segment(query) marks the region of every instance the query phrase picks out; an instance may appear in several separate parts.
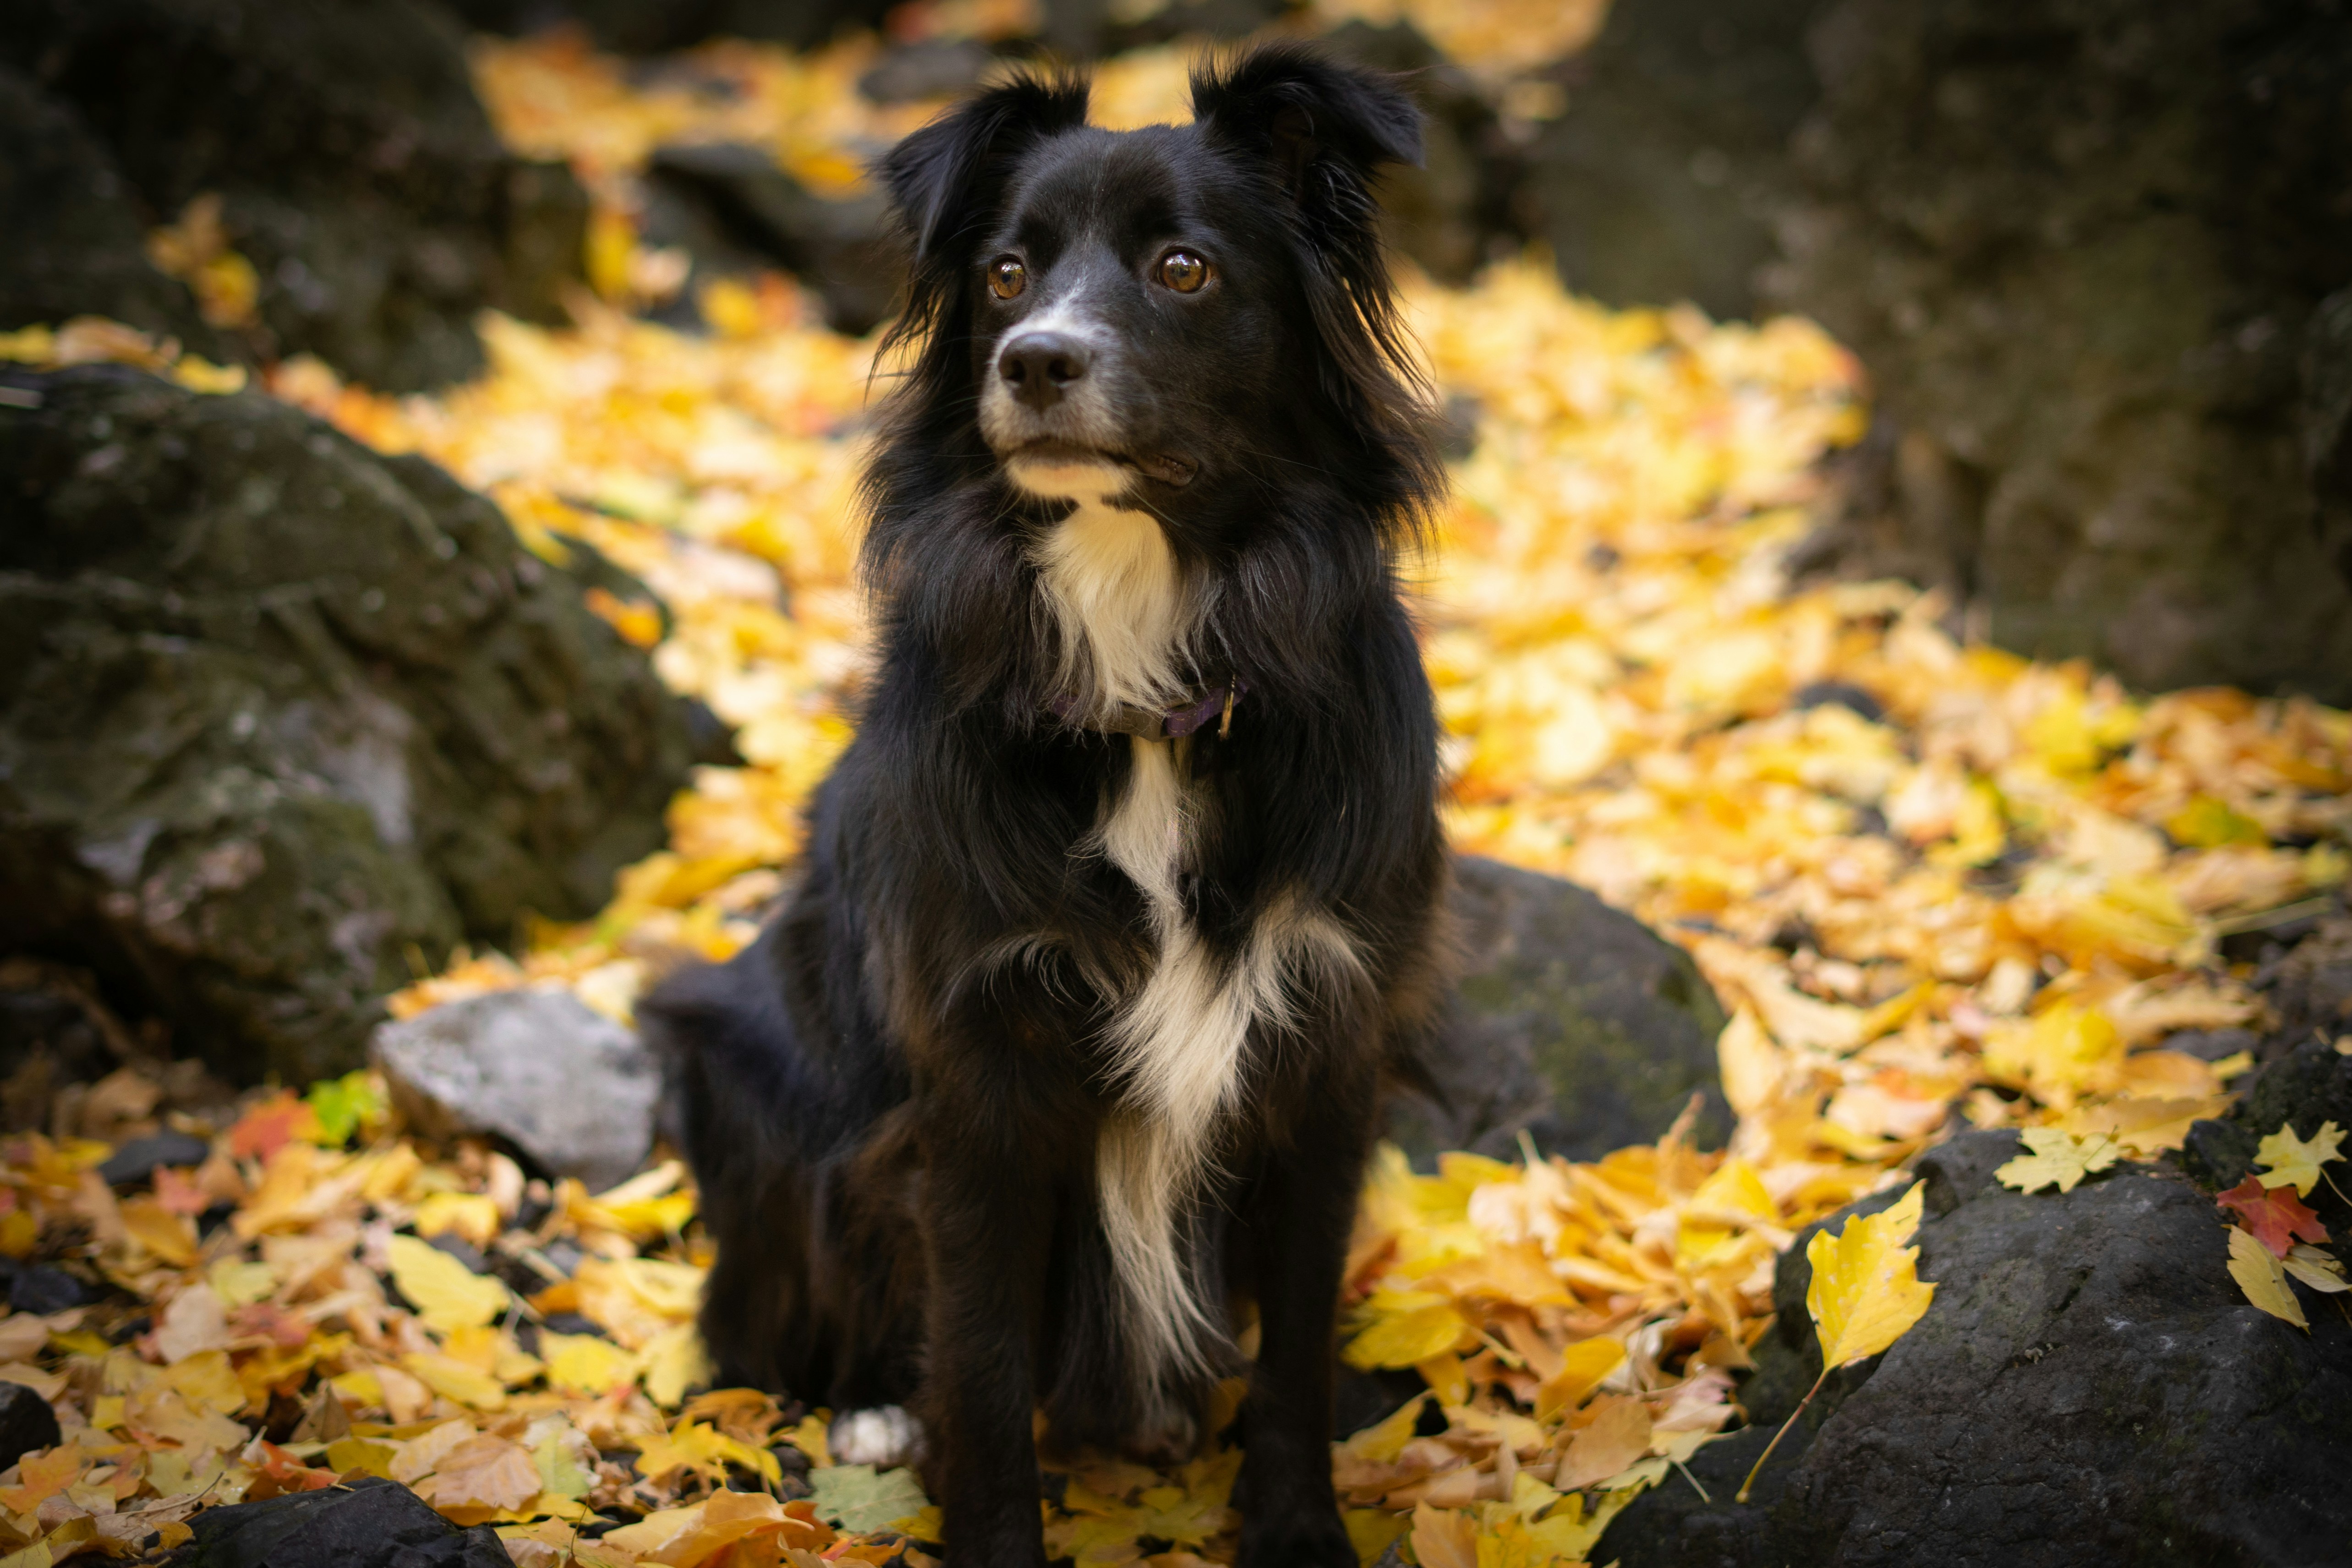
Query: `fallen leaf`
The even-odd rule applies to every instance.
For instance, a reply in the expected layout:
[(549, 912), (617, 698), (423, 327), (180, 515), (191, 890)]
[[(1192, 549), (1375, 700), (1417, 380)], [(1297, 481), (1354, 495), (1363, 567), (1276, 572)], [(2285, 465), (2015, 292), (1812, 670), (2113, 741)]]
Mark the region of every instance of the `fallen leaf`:
[(1607, 1396), (1593, 1401), (1593, 1419), (1573, 1433), (1552, 1483), (1560, 1491), (1579, 1490), (1614, 1477), (1648, 1456), (1652, 1433), (1652, 1417), (1646, 1403), (1631, 1396)]
[(2281, 1262), (2287, 1272), (2311, 1288), (2327, 1293), (2342, 1292), (2352, 1287), (2347, 1281), (2344, 1263), (2330, 1253), (2310, 1244), (2297, 1243)]
[(2275, 1258), (2286, 1257), (2296, 1239), (2314, 1243), (2328, 1241), (2329, 1236), (2315, 1213), (2284, 1187), (2265, 1186), (2259, 1176), (2250, 1175), (2242, 1182), (2217, 1198), (2217, 1206), (2236, 1211), (2244, 1228)]
[(530, 1502), (541, 1490), (540, 1472), (530, 1452), (510, 1439), (479, 1433), (463, 1440), (440, 1456), (430, 1477), (415, 1490), (441, 1512), (516, 1510)]
[(2248, 1301), (2261, 1310), (2308, 1332), (2308, 1321), (2294, 1293), (2280, 1259), (2247, 1230), (2232, 1228), (2229, 1233), (2229, 1273), (2239, 1282)]
[(891, 1520), (916, 1513), (929, 1504), (913, 1473), (902, 1469), (879, 1472), (868, 1465), (835, 1465), (824, 1469), (812, 1469), (809, 1478), (816, 1516), (844, 1530), (856, 1533), (886, 1528)]
[(510, 1299), (507, 1287), (499, 1281), (475, 1274), (455, 1257), (413, 1237), (394, 1235), (386, 1246), (394, 1282), (417, 1310), (419, 1318), (427, 1327), (442, 1331), (488, 1324), (508, 1310)]
[(2293, 1184), (2298, 1196), (2307, 1196), (2323, 1174), (2321, 1166), (2344, 1157), (2337, 1152), (2346, 1134), (2335, 1122), (2328, 1121), (2307, 1141), (2296, 1135), (2291, 1121), (2261, 1140), (2254, 1164), (2269, 1167), (2260, 1177), (2263, 1186), (2272, 1187)]
[(1998, 1181), (2021, 1192), (2031, 1193), (2053, 1184), (2061, 1193), (2070, 1192), (2084, 1176), (2115, 1165), (2119, 1154), (2111, 1139), (2079, 1140), (2054, 1126), (2021, 1129), (2020, 1137), (2032, 1153), (2011, 1158), (1993, 1172)]
[(1625, 1360), (1625, 1347), (1621, 1340), (1598, 1336), (1570, 1344), (1561, 1351), (1562, 1364), (1559, 1372), (1540, 1385), (1536, 1400), (1538, 1420), (1549, 1421), (1580, 1404), (1585, 1396)]

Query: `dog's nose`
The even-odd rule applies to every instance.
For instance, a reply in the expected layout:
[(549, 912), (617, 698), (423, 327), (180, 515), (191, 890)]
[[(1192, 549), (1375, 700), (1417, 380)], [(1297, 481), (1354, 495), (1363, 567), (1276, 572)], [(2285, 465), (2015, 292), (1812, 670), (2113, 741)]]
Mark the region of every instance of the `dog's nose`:
[(998, 371), (1018, 400), (1041, 412), (1052, 408), (1063, 396), (1070, 385), (1086, 375), (1090, 359), (1085, 347), (1075, 339), (1048, 330), (1023, 333), (1006, 343), (999, 356)]

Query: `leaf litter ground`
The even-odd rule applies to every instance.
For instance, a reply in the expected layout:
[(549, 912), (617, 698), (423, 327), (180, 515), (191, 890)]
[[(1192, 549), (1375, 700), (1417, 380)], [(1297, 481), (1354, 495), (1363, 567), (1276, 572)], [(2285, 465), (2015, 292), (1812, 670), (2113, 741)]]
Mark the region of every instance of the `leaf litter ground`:
[[(1951, 636), (1948, 604), (1900, 583), (1795, 583), (1790, 559), (1827, 503), (1824, 460), (1864, 427), (1855, 365), (1810, 323), (1714, 324), (1689, 309), (1611, 312), (1570, 297), (1531, 258), (1454, 291), (1415, 282), (1409, 303), (1440, 389), (1477, 412), (1437, 549), (1418, 569), (1461, 847), (1576, 878), (1688, 948), (1734, 1013), (1718, 1050), (1738, 1131), (1722, 1153), (1666, 1135), (1593, 1162), (1446, 1155), (1425, 1175), (1385, 1149), (1369, 1179), (1348, 1270), (1343, 1354), (1358, 1368), (1415, 1370), (1426, 1391), (1334, 1448), (1334, 1477), (1359, 1552), (1448, 1568), (1580, 1563), (1614, 1511), (1739, 1418), (1733, 1379), (1769, 1322), (1772, 1266), (1801, 1226), (1884, 1186), (1954, 1125), (2017, 1126), (2032, 1135), (2003, 1180), (2065, 1191), (2115, 1162), (2174, 1147), (2248, 1063), (2165, 1048), (2171, 1034), (2260, 1023), (2261, 1007), (2218, 941), (2326, 904), (2352, 867), (2352, 718), (2218, 688), (2141, 697), (2081, 664), (2038, 664)], [(942, 1527), (911, 1473), (834, 1462), (828, 1411), (712, 1389), (691, 1321), (709, 1256), (682, 1168), (667, 1158), (608, 1193), (536, 1181), (488, 1146), (430, 1147), (402, 1134), (369, 1074), (168, 1119), (211, 1152), (121, 1197), (96, 1171), (117, 1142), (160, 1127), (161, 1090), (126, 1069), (5, 1148), (0, 1252), (100, 1275), (122, 1293), (98, 1306), (0, 1319), (0, 1373), (51, 1400), (66, 1439), (0, 1476), (0, 1567), (170, 1547), (194, 1510), (377, 1473), (408, 1485), (452, 1521), (497, 1524), (519, 1563), (924, 1562)], [(536, 930), (521, 956), (465, 955), (394, 999), (395, 1013), (509, 986), (564, 987), (616, 1019), (667, 968), (738, 949), (792, 874), (803, 802), (845, 742), (866, 657), (852, 571), (852, 492), (876, 345), (829, 333), (789, 279), (714, 280), (692, 301), (709, 330), (684, 336), (631, 314), (677, 293), (688, 263), (637, 242), (634, 173), (665, 140), (748, 138), (818, 190), (853, 188), (859, 160), (929, 110), (876, 111), (853, 95), (867, 43), (806, 57), (730, 45), (635, 76), (562, 37), (479, 50), (484, 97), (519, 147), (573, 160), (595, 192), (592, 279), (563, 331), (488, 318), (488, 373), (440, 397), (383, 398), (305, 359), (273, 368), (265, 386), (383, 451), (422, 451), (497, 499), (530, 546), (556, 561), (591, 546), (638, 575), (655, 600), (592, 599), (669, 682), (732, 725), (742, 767), (703, 768), (669, 810), (670, 846), (627, 871), (596, 920)], [(1171, 1473), (1102, 1458), (1050, 1478), (1049, 1548), (1084, 1565), (1229, 1562), (1236, 1453), (1215, 1445)], [(2300, 1323), (2294, 1289), (2344, 1290), (2300, 1203), (2335, 1145), (2286, 1130), (2238, 1194), (2231, 1269), (2258, 1305)], [(1822, 1342), (1872, 1354), (1927, 1307), (1892, 1220), (1815, 1239)], [(47, 363), (127, 361), (217, 392), (244, 377), (92, 319), (0, 336), (0, 356)], [(1117, 124), (1182, 112), (1179, 49), (1111, 61), (1097, 116)], [(157, 244), (233, 315), (237, 269), (194, 211)], [(908, 8), (914, 29), (1019, 30), (1007, 7)], [(1511, 17), (1497, 5), (1444, 8), (1466, 54)]]

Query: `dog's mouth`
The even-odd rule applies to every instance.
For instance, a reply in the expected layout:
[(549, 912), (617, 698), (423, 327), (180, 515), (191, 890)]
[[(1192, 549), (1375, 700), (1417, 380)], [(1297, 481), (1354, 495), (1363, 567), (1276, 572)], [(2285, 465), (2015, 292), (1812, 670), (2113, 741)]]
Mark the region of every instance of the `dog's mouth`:
[(1195, 461), (1174, 453), (1137, 454), (1115, 451), (1055, 440), (1027, 442), (1003, 458), (1005, 465), (1019, 479), (1052, 480), (1084, 472), (1113, 469), (1134, 473), (1171, 486), (1181, 487), (1190, 483), (1199, 468)]

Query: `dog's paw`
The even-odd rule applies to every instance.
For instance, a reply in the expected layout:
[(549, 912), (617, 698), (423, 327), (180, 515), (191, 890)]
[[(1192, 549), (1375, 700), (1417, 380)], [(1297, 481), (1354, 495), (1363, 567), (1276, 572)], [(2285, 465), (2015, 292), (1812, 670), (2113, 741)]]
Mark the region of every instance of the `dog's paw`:
[(827, 1446), (836, 1463), (864, 1464), (881, 1469), (910, 1464), (921, 1457), (924, 1446), (921, 1425), (901, 1406), (888, 1406), (848, 1412), (834, 1420), (827, 1434)]
[(1235, 1561), (1236, 1568), (1357, 1568), (1358, 1555), (1336, 1514), (1309, 1512), (1260, 1522), (1245, 1519)]

